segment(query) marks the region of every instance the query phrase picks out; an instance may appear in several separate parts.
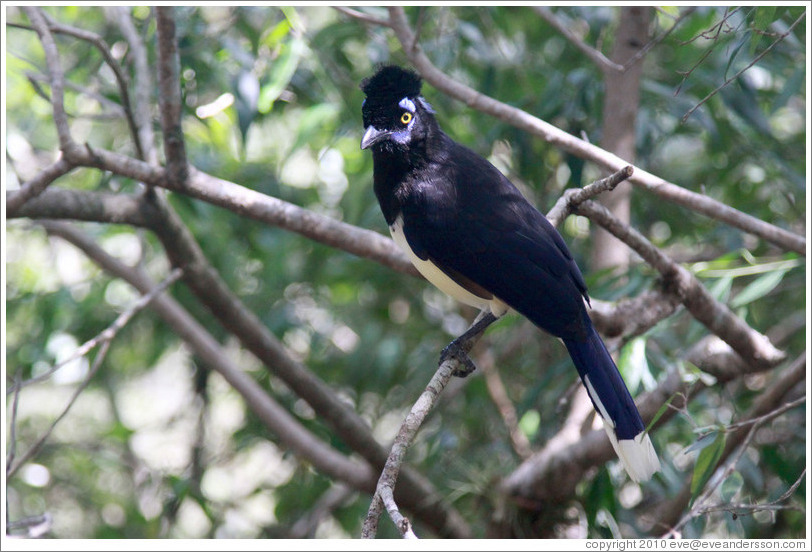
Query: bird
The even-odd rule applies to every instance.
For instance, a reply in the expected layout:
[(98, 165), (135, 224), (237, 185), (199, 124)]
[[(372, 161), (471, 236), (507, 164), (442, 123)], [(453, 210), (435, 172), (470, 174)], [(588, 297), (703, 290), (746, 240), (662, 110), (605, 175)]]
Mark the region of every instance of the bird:
[[(364, 132), (360, 147), (372, 152), (374, 192), (394, 242), (401, 248), (419, 272), (436, 287), (462, 303), (479, 308), (484, 313), (467, 333), (481, 329), (512, 309), (564, 343), (611, 442), (629, 477), (636, 482), (647, 481), (661, 468), (658, 457), (633, 400), (609, 352), (589, 317), (587, 288), (581, 272), (561, 235), (550, 223), (495, 166), (469, 148), (458, 143), (441, 130), (433, 107), (421, 94), (422, 78), (413, 70), (386, 63), (359, 84), (365, 96), (361, 108)], [(440, 360), (451, 355), (463, 360), (462, 377), (475, 368), (457, 340), (444, 350)]]

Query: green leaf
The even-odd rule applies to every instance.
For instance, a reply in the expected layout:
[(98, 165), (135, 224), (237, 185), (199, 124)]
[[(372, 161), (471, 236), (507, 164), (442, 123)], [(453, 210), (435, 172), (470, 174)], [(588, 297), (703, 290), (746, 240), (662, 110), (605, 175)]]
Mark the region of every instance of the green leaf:
[(273, 64), (270, 71), (268, 83), (262, 87), (257, 108), (260, 113), (267, 113), (272, 110), (273, 104), (288, 85), (296, 70), (300, 60), (306, 49), (304, 41), (297, 37), (282, 45), (280, 54)]
[(715, 433), (715, 438), (706, 446), (699, 453), (694, 469), (690, 488), (691, 494), (690, 504), (692, 505), (694, 501), (699, 495), (714, 472), (724, 450), (726, 439), (726, 434), (720, 431)]
[(765, 274), (756, 279), (747, 286), (732, 300), (731, 305), (734, 308), (746, 305), (768, 294), (779, 285), (787, 271), (786, 269)]
[[(766, 31), (771, 23), (775, 20), (776, 12), (776, 6), (765, 6), (761, 7), (756, 7), (754, 17), (753, 29), (760, 31)], [(755, 31), (751, 33), (749, 49), (751, 55), (755, 52), (756, 48), (762, 37), (762, 34)]]
[(741, 50), (741, 48), (745, 45), (746, 41), (745, 39), (742, 39), (733, 49), (728, 57), (727, 64), (724, 71), (724, 78), (727, 79), (728, 77), (728, 73), (735, 59)]
[(646, 428), (645, 431), (647, 434), (650, 430), (656, 423), (659, 419), (666, 411), (669, 407), (672, 402), (677, 395), (677, 393), (673, 393), (667, 400), (658, 410), (649, 423)]
[(744, 482), (742, 475), (737, 471), (735, 471), (722, 483), (720, 491), (722, 502), (729, 502), (741, 488)]
[(732, 286), (733, 278), (726, 274), (711, 285), (708, 290), (713, 297), (719, 301), (726, 302)]
[(760, 6), (755, 9), (754, 24), (755, 29), (766, 30), (775, 19), (776, 10), (776, 6)]
[(530, 439), (534, 437), (538, 431), (540, 424), (540, 416), (537, 410), (528, 410), (521, 418), (518, 424), (519, 428), (526, 437)]

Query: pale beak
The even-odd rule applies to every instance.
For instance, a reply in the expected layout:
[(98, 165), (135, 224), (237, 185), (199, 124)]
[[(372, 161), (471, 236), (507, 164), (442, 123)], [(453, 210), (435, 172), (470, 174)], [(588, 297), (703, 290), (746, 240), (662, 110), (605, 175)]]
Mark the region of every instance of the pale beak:
[(391, 131), (381, 130), (376, 129), (374, 126), (370, 125), (366, 129), (360, 145), (362, 149), (366, 149), (387, 138), (391, 135)]

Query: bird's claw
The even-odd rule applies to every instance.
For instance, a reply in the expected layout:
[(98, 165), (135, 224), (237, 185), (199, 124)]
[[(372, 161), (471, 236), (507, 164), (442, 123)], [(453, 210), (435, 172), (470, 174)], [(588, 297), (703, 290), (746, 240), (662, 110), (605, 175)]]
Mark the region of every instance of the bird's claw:
[(452, 373), (453, 376), (462, 378), (466, 377), (476, 370), (476, 366), (462, 346), (456, 340), (453, 341), (442, 350), (440, 357), (440, 365), (449, 360), (454, 360), (456, 365)]

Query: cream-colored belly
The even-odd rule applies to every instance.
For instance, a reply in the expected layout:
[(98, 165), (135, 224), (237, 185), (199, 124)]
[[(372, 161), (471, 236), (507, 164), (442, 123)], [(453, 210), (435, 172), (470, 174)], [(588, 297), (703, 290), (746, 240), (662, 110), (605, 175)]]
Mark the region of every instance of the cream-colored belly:
[(399, 216), (393, 225), (389, 227), (390, 232), (394, 241), (404, 252), (412, 263), (425, 278), (440, 290), (457, 300), (480, 309), (489, 308), (495, 316), (500, 317), (506, 313), (508, 308), (501, 300), (494, 298), (489, 300), (475, 295), (458, 284), (430, 261), (419, 259), (409, 246), (402, 229), (403, 224), (402, 217)]

